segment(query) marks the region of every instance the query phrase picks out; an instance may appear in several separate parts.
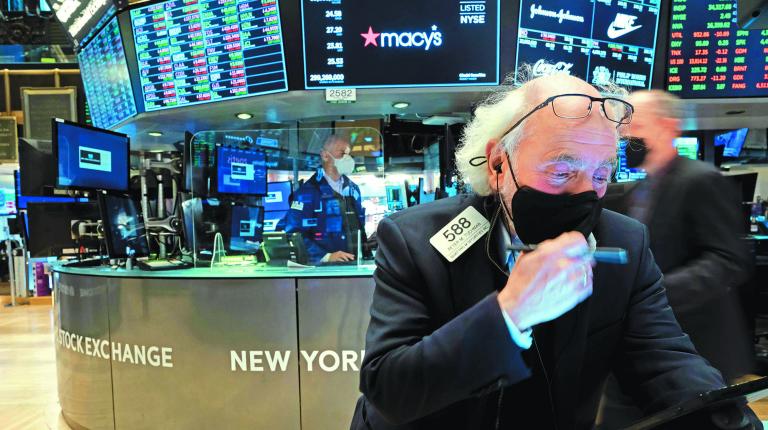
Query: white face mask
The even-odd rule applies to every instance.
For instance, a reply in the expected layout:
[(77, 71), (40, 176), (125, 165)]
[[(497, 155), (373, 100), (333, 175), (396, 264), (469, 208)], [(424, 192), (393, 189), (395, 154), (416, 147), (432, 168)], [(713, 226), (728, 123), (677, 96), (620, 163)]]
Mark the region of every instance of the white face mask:
[(354, 170), (355, 166), (355, 161), (349, 154), (345, 154), (345, 155), (338, 159), (334, 158), (334, 164), (338, 172), (342, 175), (347, 175), (351, 174)]

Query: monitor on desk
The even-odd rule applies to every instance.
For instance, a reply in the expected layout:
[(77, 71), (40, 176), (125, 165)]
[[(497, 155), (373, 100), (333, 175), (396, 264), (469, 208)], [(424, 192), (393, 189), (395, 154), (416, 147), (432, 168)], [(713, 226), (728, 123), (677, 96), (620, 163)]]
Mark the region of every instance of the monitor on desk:
[(727, 176), (737, 187), (740, 192), (742, 202), (753, 202), (757, 181), (758, 173), (754, 172), (741, 174), (731, 175)]
[(108, 254), (111, 258), (145, 257), (150, 255), (147, 231), (140, 211), (136, 203), (128, 195), (112, 195), (104, 193), (99, 193), (99, 204), (106, 242)]
[(26, 240), (28, 250), (31, 258), (49, 257), (81, 254), (81, 248), (88, 250), (98, 249), (98, 239), (92, 238), (77, 240), (73, 238), (72, 232), (74, 224), (79, 221), (97, 222), (100, 216), (97, 203), (29, 203), (27, 210), (28, 232)]
[(229, 222), (230, 220), (229, 250), (238, 253), (254, 254), (258, 251), (261, 243), (264, 226), (264, 211), (262, 207), (236, 204), (230, 207)]

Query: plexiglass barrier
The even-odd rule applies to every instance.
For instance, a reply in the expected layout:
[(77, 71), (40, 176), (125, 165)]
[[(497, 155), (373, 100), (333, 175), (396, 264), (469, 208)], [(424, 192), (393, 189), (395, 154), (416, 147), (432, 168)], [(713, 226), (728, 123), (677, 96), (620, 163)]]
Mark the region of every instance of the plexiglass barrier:
[(370, 264), (376, 248), (375, 229), (383, 217), (413, 205), (434, 200), (440, 176), (439, 143), (394, 137), (386, 142), (378, 130), (370, 127), (294, 128), (198, 132), (185, 144), (183, 183), (175, 205), (181, 224), (183, 253), (199, 267), (225, 265), (257, 265), (273, 267), (347, 265)]

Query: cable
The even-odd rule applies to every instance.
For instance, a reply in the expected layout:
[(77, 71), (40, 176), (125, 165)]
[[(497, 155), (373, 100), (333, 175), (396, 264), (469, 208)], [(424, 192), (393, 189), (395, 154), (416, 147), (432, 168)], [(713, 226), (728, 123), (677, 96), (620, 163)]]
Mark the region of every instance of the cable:
[(555, 430), (558, 430), (558, 424), (557, 419), (556, 410), (551, 389), (550, 379), (549, 378), (542, 358), (534, 335), (532, 333), (532, 338), (534, 347), (536, 351), (539, 362), (546, 382), (547, 388), (547, 392), (548, 396), (553, 419), (554, 426)]

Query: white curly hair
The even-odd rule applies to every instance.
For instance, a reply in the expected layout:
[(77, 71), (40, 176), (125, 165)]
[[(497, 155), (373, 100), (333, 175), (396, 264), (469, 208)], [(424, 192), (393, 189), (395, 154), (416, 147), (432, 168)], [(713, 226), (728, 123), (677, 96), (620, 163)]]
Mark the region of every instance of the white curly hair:
[[(489, 185), (487, 166), (477, 164), (476, 160), (486, 157), (485, 151), (487, 143), (492, 139), (501, 139), (500, 144), (510, 155), (514, 169), (516, 161), (515, 151), (522, 135), (525, 122), (506, 135), (502, 135), (510, 126), (529, 111), (534, 105), (527, 97), (528, 83), (541, 77), (535, 76), (530, 65), (523, 65), (518, 71), (507, 76), (500, 88), (488, 97), (476, 107), (473, 117), (464, 130), (460, 144), (456, 151), (456, 166), (462, 180), (471, 186), (474, 192), (483, 196), (491, 194), (492, 190)], [(628, 93), (625, 89), (611, 82), (606, 82), (594, 87), (604, 94), (624, 99)], [(617, 129), (617, 143), (620, 136)]]

